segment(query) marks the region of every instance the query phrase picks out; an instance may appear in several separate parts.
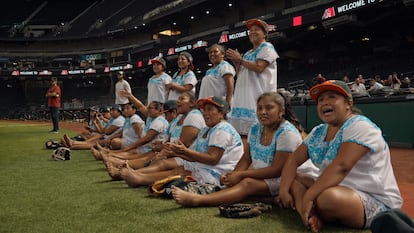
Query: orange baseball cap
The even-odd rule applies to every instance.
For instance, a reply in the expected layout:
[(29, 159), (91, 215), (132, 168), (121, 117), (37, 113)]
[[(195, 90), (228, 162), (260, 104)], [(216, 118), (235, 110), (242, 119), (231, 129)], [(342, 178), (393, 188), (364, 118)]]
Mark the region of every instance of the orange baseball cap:
[(254, 25), (258, 26), (264, 30), (265, 34), (269, 33), (268, 32), (268, 24), (262, 20), (258, 19), (250, 19), (246, 21), (246, 27), (249, 29)]
[(200, 109), (204, 109), (204, 108), (206, 104), (210, 104), (214, 105), (222, 110), (227, 113), (229, 107), (228, 104), (225, 99), (215, 96), (209, 96), (208, 98), (198, 99), (197, 101), (197, 105)]
[(157, 63), (161, 64), (164, 68), (164, 70), (167, 68), (165, 59), (164, 59), (160, 57), (156, 57), (158, 58), (155, 58), (151, 60), (151, 64)]
[(352, 94), (350, 89), (346, 83), (342, 81), (338, 80), (328, 80), (320, 84), (318, 84), (312, 87), (309, 92), (310, 93), (310, 97), (315, 101), (316, 101), (320, 94), (326, 91), (333, 91), (345, 96), (348, 97), (352, 98)]

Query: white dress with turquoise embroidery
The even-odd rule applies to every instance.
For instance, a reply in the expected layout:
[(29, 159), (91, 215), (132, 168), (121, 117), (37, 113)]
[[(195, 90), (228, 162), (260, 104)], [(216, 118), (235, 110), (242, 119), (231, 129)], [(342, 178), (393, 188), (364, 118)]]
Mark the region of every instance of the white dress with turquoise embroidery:
[[(206, 153), (209, 147), (216, 147), (224, 150), (223, 154), (219, 162), (215, 165), (209, 165), (197, 162), (190, 162), (177, 157), (176, 160), (178, 165), (183, 165), (185, 170), (191, 171), (192, 176), (198, 183), (213, 184), (221, 187), (220, 180), (221, 175), (233, 171), (243, 154), (243, 146), (240, 135), (236, 131), (228, 122), (223, 121), (210, 128), (206, 127), (201, 130), (195, 142), (194, 150)], [(203, 136), (207, 133), (207, 137)]]
[(199, 93), (199, 98), (206, 98), (210, 96), (215, 96), (225, 98), (227, 94), (227, 89), (225, 80), (223, 76), (230, 74), (233, 76), (235, 75), (235, 70), (233, 66), (226, 61), (223, 61), (215, 67), (207, 70), (205, 75), (202, 80)]
[(179, 122), (183, 116), (184, 115), (180, 114), (178, 116), (171, 121), (167, 130), (167, 135), (169, 135), (169, 142), (174, 142), (180, 138), (182, 130), (182, 126), (178, 125)]
[[(248, 142), (250, 150), (250, 155), (252, 162), (252, 169), (258, 169), (268, 167), (272, 165), (276, 152), (286, 152), (291, 153), (295, 151), (299, 146), (302, 142), (301, 134), (300, 133), (295, 126), (288, 121), (284, 121), (278, 128), (273, 136), (272, 141), (270, 145), (266, 146), (261, 143), (261, 140), (263, 132), (263, 127), (260, 123), (255, 123), (252, 127), (248, 136)], [(279, 193), (280, 181), (280, 177), (265, 179), (266, 184), (268, 185), (269, 191), (273, 197)], [(312, 176), (316, 173), (317, 168), (311, 164), (311, 161), (300, 166), (299, 172), (306, 170), (306, 174)], [(313, 172), (310, 175), (309, 172)]]
[[(173, 121), (170, 126), (168, 133), (170, 136), (170, 142), (173, 143), (180, 139), (181, 135), (182, 129), (185, 126), (190, 126), (196, 128), (200, 130), (206, 126), (205, 123), (204, 119), (201, 112), (197, 109), (193, 109), (188, 113), (187, 114), (182, 124), (178, 126), (178, 121), (180, 120), (183, 115), (181, 114), (176, 118)], [(194, 143), (188, 148), (193, 148)]]
[(160, 141), (164, 142), (168, 139), (167, 130), (169, 126), (169, 122), (165, 119), (163, 115), (162, 115), (155, 118), (148, 117), (146, 123), (143, 134), (146, 135), (148, 131), (151, 130), (151, 129), (159, 133), (149, 142), (141, 146), (136, 149), (137, 153), (143, 153), (148, 152), (152, 150), (152, 146), (151, 145), (153, 141)]
[[(173, 75), (172, 82), (174, 83), (183, 86), (181, 85), (191, 84), (193, 87), (191, 91), (190, 91), (194, 96), (195, 94), (195, 88), (197, 83), (197, 79), (193, 71), (189, 71), (183, 75), (181, 76), (178, 75), (179, 72), (178, 71)], [(170, 90), (168, 98), (168, 100), (177, 100), (181, 93), (176, 90)]]
[(237, 75), (237, 79), (235, 87), (235, 91), (232, 103), (232, 108), (229, 117), (229, 121), (236, 129), (240, 134), (244, 135), (248, 134), (251, 126), (257, 121), (256, 114), (256, 103), (259, 96), (266, 92), (275, 92), (277, 89), (277, 68), (276, 59), (279, 57), (272, 44), (268, 42), (264, 42), (255, 50), (250, 50), (243, 55), (243, 59), (247, 61), (255, 62), (258, 60), (264, 60), (268, 62), (268, 65), (261, 74), (250, 70), (241, 65)]
[(121, 115), (115, 118), (112, 118), (110, 119), (106, 128), (108, 128), (112, 126), (116, 126), (117, 128), (116, 130), (109, 135), (104, 135), (104, 137), (105, 139), (110, 137), (121, 131), (123, 127), (125, 120), (125, 118)]
[(383, 137), (380, 129), (371, 121), (367, 117), (359, 115), (354, 115), (346, 121), (331, 141), (325, 141), (328, 125), (322, 124), (315, 127), (304, 141), (304, 145), (307, 147), (309, 157), (316, 166), (320, 168), (320, 174), (329, 166), (336, 157), (341, 144), (347, 142), (352, 142), (365, 147), (369, 149), (369, 152), (360, 158), (348, 174), (340, 184), (349, 188), (370, 194), (390, 208), (400, 208), (402, 205), (402, 199), (396, 181), (391, 164), (389, 147)]
[(122, 147), (124, 147), (130, 145), (142, 137), (142, 135), (138, 135), (133, 127), (133, 124), (139, 124), (142, 130), (145, 128), (145, 122), (136, 114), (133, 115), (133, 116), (125, 118), (125, 121), (123, 126), (122, 137)]
[(152, 101), (156, 101), (161, 103), (165, 103), (167, 99), (166, 89), (166, 85), (170, 83), (172, 79), (168, 74), (164, 73), (162, 75), (158, 77), (152, 76), (149, 80), (147, 85), (148, 93), (147, 100), (147, 104), (151, 103)]

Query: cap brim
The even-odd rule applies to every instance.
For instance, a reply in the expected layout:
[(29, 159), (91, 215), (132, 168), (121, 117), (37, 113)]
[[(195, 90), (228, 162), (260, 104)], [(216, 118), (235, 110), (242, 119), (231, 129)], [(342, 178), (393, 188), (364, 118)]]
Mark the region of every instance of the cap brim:
[(222, 104), (217, 102), (210, 98), (206, 98), (204, 99), (200, 99), (197, 101), (197, 105), (199, 109), (204, 109), (207, 104), (211, 104), (220, 109), (223, 109), (226, 113), (228, 110), (228, 104), (226, 103)]
[(151, 59), (151, 64), (158, 63), (162, 65), (164, 65), (158, 60), (153, 59), (152, 61)]
[(216, 106), (217, 104), (211, 100), (209, 99), (199, 99), (197, 102), (197, 104), (198, 108), (203, 109), (204, 109), (205, 105), (207, 104), (211, 104)]
[(315, 101), (316, 101), (320, 94), (326, 91), (333, 91), (345, 96), (352, 97), (352, 95), (351, 95), (347, 92), (340, 86), (333, 83), (328, 82), (324, 82), (324, 83), (316, 85), (310, 89), (309, 94), (310, 92), (310, 97)]
[(261, 20), (255, 19), (251, 19), (246, 21), (246, 26), (249, 30), (253, 25), (256, 25), (263, 29), (266, 33), (268, 32), (267, 25), (264, 24)]

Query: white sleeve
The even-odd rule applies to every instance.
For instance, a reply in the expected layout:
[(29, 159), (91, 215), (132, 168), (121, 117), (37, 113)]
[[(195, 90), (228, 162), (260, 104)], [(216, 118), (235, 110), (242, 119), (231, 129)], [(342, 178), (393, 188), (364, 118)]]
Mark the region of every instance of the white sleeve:
[(205, 122), (203, 116), (200, 114), (195, 113), (191, 112), (186, 116), (186, 117), (183, 122), (183, 127), (186, 126), (190, 126), (194, 127), (198, 129), (202, 129), (205, 125)]
[(301, 138), (300, 134), (294, 132), (290, 130), (286, 130), (280, 134), (277, 139), (276, 144), (276, 151), (281, 152), (294, 152), (299, 146), (302, 142), (302, 138)]
[(158, 120), (154, 120), (151, 124), (149, 129), (155, 130), (155, 131), (159, 133), (166, 132), (168, 127), (168, 125), (164, 124), (162, 121)]
[(235, 70), (233, 66), (229, 64), (227, 64), (227, 63), (223, 65), (220, 69), (220, 76), (223, 77), (228, 74), (230, 74), (234, 76), (235, 74)]
[(170, 75), (166, 74), (163, 74), (166, 76), (164, 80), (164, 84), (166, 85), (172, 82), (172, 79)]
[(278, 55), (273, 47), (274, 46), (264, 46), (259, 52), (256, 58), (257, 59), (259, 59), (267, 61), (269, 64), (274, 62), (279, 56)]
[(125, 120), (123, 117), (118, 117), (115, 119), (114, 120), (112, 124), (113, 125), (117, 127), (123, 127)]
[(220, 148), (224, 150), (230, 145), (231, 145), (232, 137), (229, 133), (224, 130), (217, 128), (212, 134), (209, 139), (208, 145), (209, 147), (212, 146)]
[(353, 142), (360, 145), (364, 146), (368, 148), (374, 152), (378, 151), (380, 146), (382, 145), (383, 140), (381, 130), (370, 123), (366, 121), (356, 121), (344, 130), (343, 135), (343, 139), (342, 137), (343, 142)]
[(137, 123), (141, 124), (145, 124), (145, 123), (139, 116), (135, 114), (136, 115), (133, 115), (130, 119), (131, 124)]
[(185, 78), (184, 83), (185, 84), (190, 84), (194, 86), (192, 87), (195, 87), (197, 83), (197, 80), (195, 74), (191, 71), (192, 72), (188, 72)]

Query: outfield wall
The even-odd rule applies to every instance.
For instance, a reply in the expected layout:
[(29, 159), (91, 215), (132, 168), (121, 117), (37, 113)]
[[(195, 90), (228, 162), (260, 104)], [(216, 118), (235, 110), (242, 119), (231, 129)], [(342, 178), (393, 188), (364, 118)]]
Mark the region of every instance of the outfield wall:
[[(359, 108), (362, 112), (381, 128), (385, 139), (391, 146), (414, 148), (414, 95), (410, 94), (411, 95), (397, 96), (381, 97), (354, 99), (355, 106)], [(308, 132), (315, 126), (321, 123), (316, 110), (315, 102), (311, 101), (305, 101), (305, 103), (292, 103), (294, 110)]]

